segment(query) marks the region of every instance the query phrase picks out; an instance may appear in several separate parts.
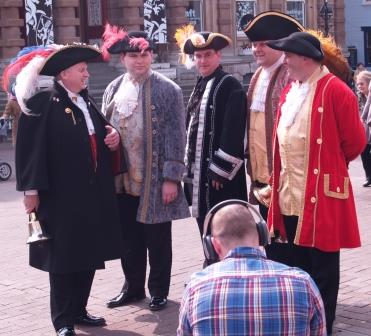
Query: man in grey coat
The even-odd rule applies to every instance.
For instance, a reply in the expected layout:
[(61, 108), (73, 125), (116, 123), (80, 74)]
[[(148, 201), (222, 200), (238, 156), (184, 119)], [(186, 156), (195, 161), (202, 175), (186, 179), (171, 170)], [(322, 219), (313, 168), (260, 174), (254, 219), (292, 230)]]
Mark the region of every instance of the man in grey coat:
[(120, 54), (120, 59), (127, 71), (109, 84), (104, 93), (102, 111), (120, 132), (128, 162), (128, 172), (116, 180), (117, 191), (125, 244), (122, 262), (122, 266), (126, 281), (120, 293), (106, 304), (110, 308), (121, 306), (145, 298), (145, 280), (148, 249), (150, 270), (148, 284), (151, 299), (149, 305), (150, 310), (159, 310), (166, 306), (170, 283), (172, 257), (171, 236), (171, 220), (189, 217), (189, 211), (180, 182), (184, 173), (185, 121), (183, 98), (180, 88), (170, 80), (158, 73), (151, 70), (151, 64), (153, 56), (153, 45), (144, 32), (129, 32), (107, 25), (103, 37), (105, 42), (103, 48), (105, 54)]

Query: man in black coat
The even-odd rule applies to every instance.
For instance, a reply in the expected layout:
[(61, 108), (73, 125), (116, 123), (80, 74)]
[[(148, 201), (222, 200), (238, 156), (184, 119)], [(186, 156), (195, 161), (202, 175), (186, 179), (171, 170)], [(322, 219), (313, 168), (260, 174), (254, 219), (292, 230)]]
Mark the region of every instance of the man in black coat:
[(185, 178), (186, 188), (192, 186), (192, 191), (188, 193), (192, 201), (192, 216), (195, 216), (202, 236), (205, 215), (215, 204), (228, 199), (236, 199), (247, 200), (247, 194), (245, 172), (243, 167), (244, 155), (244, 140), (246, 120), (246, 95), (240, 83), (231, 75), (223, 71), (221, 64), (221, 50), (229, 45), (231, 41), (228, 37), (218, 33), (202, 32), (192, 34), (185, 42), (182, 48), (184, 54), (193, 55), (194, 63), (200, 75), (187, 105), (187, 140), (185, 161), (187, 170), (187, 174)]
[[(75, 335), (74, 324), (80, 324), (99, 326), (106, 324), (104, 318), (91, 316), (86, 309), (95, 271), (104, 268), (104, 261), (120, 257), (121, 235), (114, 184), (114, 171), (118, 172), (122, 171), (123, 165), (121, 158), (119, 134), (105, 119), (87, 93), (86, 82), (89, 76), (86, 61), (100, 55), (99, 49), (83, 45), (71, 45), (54, 50), (40, 66), (39, 74), (44, 75), (55, 76), (53, 87), (38, 92), (28, 99), (20, 119), (16, 150), (17, 189), (25, 192), (24, 201), (27, 214), (36, 211), (44, 230), (52, 239), (36, 244), (30, 245), (30, 265), (41, 270), (49, 272), (50, 286), (51, 318), (58, 335)], [(27, 92), (28, 80), (24, 83), (18, 80), (25, 76), (29, 78), (35, 75), (26, 65), (18, 76), (16, 90), (20, 100), (22, 92)]]

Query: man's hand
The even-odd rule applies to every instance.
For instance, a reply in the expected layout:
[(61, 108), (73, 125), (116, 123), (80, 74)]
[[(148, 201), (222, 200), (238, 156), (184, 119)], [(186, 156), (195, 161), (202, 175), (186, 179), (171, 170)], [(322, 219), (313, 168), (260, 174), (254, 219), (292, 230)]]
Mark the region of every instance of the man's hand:
[(214, 180), (212, 180), (212, 187), (217, 190), (219, 190), (223, 189), (223, 184), (221, 182)]
[(178, 186), (176, 182), (170, 181), (165, 181), (162, 186), (162, 199), (164, 204), (166, 205), (174, 201), (176, 198), (178, 194)]
[(29, 214), (33, 211), (38, 209), (39, 205), (39, 196), (37, 195), (25, 195), (24, 198), (24, 203), (25, 209), (27, 214)]
[(105, 143), (111, 151), (115, 151), (118, 147), (120, 142), (120, 137), (116, 129), (109, 125), (104, 126), (107, 130), (107, 134), (104, 140)]

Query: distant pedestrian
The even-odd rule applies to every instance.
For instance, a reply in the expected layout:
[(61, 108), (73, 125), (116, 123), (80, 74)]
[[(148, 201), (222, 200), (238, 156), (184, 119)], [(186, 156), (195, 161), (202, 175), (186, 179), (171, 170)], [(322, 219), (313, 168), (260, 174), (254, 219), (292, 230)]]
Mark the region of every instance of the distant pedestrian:
[(356, 80), (356, 83), (358, 91), (359, 113), (360, 111), (361, 118), (364, 124), (367, 140), (368, 142), (364, 150), (361, 155), (362, 162), (366, 177), (366, 179), (362, 186), (367, 187), (371, 186), (371, 143), (370, 124), (369, 124), (371, 116), (370, 113), (370, 104), (371, 96), (370, 92), (371, 82), (371, 72), (366, 70), (358, 73)]
[(21, 109), (19, 105), (15, 96), (10, 93), (8, 95), (8, 100), (6, 104), (4, 112), (2, 116), (5, 122), (11, 122), (12, 134), (12, 140), (13, 146), (15, 146), (18, 126), (18, 121), (21, 113)]

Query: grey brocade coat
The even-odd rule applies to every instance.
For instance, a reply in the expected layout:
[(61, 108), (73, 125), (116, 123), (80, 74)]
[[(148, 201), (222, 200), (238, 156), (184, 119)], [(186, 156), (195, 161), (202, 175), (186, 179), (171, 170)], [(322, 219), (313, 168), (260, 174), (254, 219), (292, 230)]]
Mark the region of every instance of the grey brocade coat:
[[(141, 191), (140, 200), (137, 216), (137, 221), (142, 223), (153, 224), (189, 217), (189, 209), (180, 183), (184, 174), (185, 126), (185, 115), (182, 92), (179, 86), (164, 76), (156, 72), (153, 72), (143, 85), (143, 96), (142, 96), (144, 135), (144, 178)], [(113, 98), (121, 83), (124, 75), (121, 75), (110, 83), (103, 94), (102, 111), (112, 122), (112, 115), (115, 108)], [(162, 201), (162, 184), (166, 179), (178, 182), (178, 197), (171, 203), (165, 206)], [(118, 130), (118, 125), (114, 125)]]

